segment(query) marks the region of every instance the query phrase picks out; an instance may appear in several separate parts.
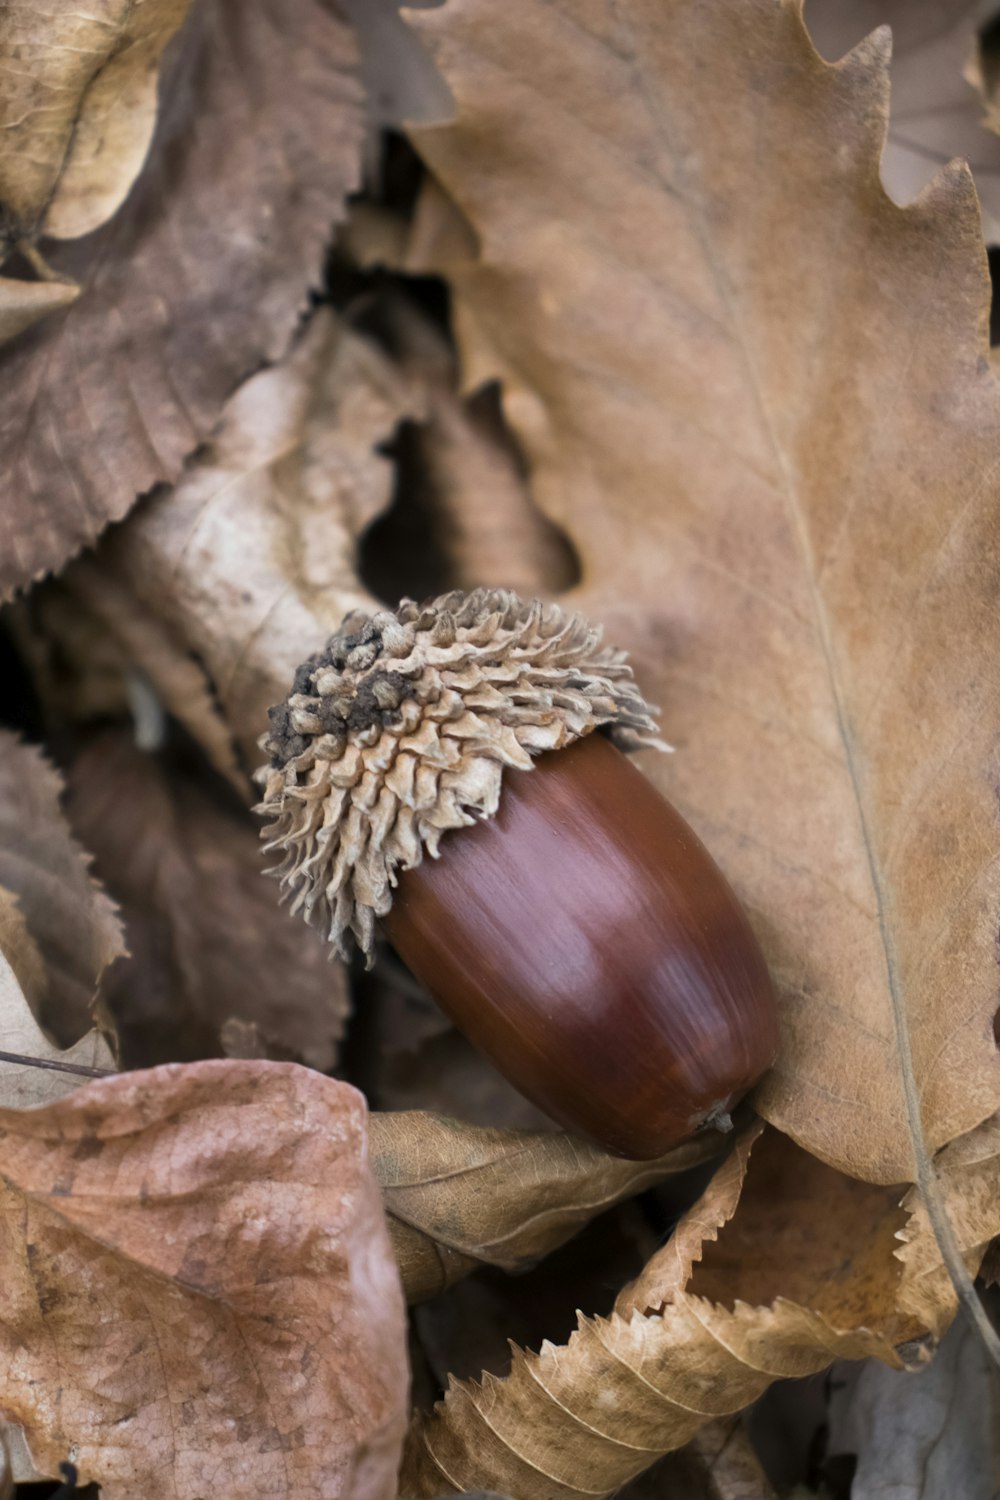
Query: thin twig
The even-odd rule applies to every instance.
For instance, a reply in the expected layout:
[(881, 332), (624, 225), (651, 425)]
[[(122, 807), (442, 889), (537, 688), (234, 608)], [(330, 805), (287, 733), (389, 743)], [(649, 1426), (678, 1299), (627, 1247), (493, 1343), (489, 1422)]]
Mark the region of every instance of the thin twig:
[(93, 1078), (114, 1076), (114, 1070), (94, 1067), (51, 1059), (44, 1059), (0, 1050), (0, 1061), (23, 1066), (29, 1066), (45, 1070), (51, 1070)]

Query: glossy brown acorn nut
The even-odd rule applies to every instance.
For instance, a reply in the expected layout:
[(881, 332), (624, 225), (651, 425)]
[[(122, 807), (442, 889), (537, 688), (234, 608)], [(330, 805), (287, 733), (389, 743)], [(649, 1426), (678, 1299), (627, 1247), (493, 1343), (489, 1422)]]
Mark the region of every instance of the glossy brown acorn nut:
[(392, 944), (453, 1020), (515, 1086), (569, 1130), (590, 1136), (611, 1151), (638, 1159), (656, 1156), (728, 1111), (772, 1063), (777, 1043), (775, 998), (763, 955), (734, 893), (694, 832), (622, 753), (597, 733), (539, 758), (531, 771), (507, 771), (496, 817), (444, 835), (440, 856), (401, 873), (393, 904), (383, 923)]

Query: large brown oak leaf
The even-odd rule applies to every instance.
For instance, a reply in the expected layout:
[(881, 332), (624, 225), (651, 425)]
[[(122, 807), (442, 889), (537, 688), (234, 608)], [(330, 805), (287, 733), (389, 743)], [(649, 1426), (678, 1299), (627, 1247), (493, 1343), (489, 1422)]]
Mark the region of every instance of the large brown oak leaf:
[(988, 277), (975, 195), (967, 169), (952, 165), (905, 211), (887, 199), (877, 172), (887, 118), (887, 33), (877, 33), (836, 66), (815, 54), (795, 0), (714, 0), (697, 5), (646, 0), (454, 0), (411, 18), (455, 95), (455, 123), (412, 132), (418, 149), (474, 229), (479, 251), (449, 264), (467, 382), (503, 378), (506, 410), (533, 468), (534, 497), (576, 545), (584, 581), (571, 600), (605, 621), (610, 639), (631, 649), (642, 688), (657, 702), (677, 754), (646, 769), (687, 815), (732, 879), (765, 946), (781, 993), (782, 1043), (777, 1065), (757, 1096), (761, 1112), (813, 1152), (849, 1173), (885, 1183), (915, 1177), (920, 1123), (931, 1149), (974, 1127), (1000, 1104), (1000, 1062), (991, 1032), (1000, 984), (996, 946), (1000, 883), (996, 740), (1000, 713), (1000, 404), (987, 356)]

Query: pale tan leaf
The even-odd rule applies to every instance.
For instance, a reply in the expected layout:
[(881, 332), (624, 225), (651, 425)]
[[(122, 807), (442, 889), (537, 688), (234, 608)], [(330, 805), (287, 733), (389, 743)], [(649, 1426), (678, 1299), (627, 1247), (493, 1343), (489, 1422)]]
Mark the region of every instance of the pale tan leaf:
[(95, 857), (95, 868), (121, 906), (131, 957), (111, 974), (103, 992), (118, 1024), (125, 1064), (180, 1060), (218, 1050), (223, 1026), (232, 1017), (255, 1025), (266, 1042), (324, 1072), (334, 1066), (349, 1006), (346, 971), (317, 932), (305, 929), (280, 903), (276, 883), (262, 879), (259, 833), (253, 819), (179, 764), (142, 752), (126, 731), (109, 730), (94, 736), (74, 759), (67, 773), (67, 814), (77, 835)]
[(5, 344), (38, 321), (72, 303), (79, 294), (79, 287), (74, 283), (38, 281), (27, 281), (0, 276), (0, 345)]
[(973, 172), (983, 212), (984, 232), (989, 243), (1000, 239), (1000, 143), (990, 133), (988, 112), (974, 82), (977, 29), (989, 15), (989, 0), (903, 0), (806, 0), (804, 15), (811, 37), (821, 53), (832, 60), (839, 58), (880, 25), (892, 28), (892, 96), (887, 139), (881, 162), (881, 178), (892, 199), (901, 205), (913, 201), (938, 169), (956, 157), (966, 157)]
[(141, 1495), (150, 1500), (242, 1500), (249, 1494), (375, 1500), (393, 1498), (407, 1387), (403, 1304), (375, 1184), (366, 1163), (364, 1101), (353, 1088), (289, 1064), (214, 1061), (152, 1070), (96, 1083), (41, 1111), (0, 1111), (0, 1253), (4, 1269), (0, 1299), (0, 1389), (5, 1412), (22, 1424), (38, 1467), (50, 1473), (66, 1452), (108, 1500)]
[(64, 1050), (51, 1043), (41, 1030), (26, 999), (24, 984), (44, 983), (44, 965), (12, 897), (0, 889), (0, 1051), (31, 1059), (40, 1066), (18, 1063), (0, 1057), (0, 1108), (25, 1109), (48, 1103), (81, 1086), (86, 1081), (87, 1070), (114, 1071), (114, 1059), (106, 1041), (95, 1028)]
[[(627, 1290), (609, 1319), (583, 1318), (566, 1346), (543, 1345), (538, 1355), (516, 1351), (510, 1376), (452, 1383), (442, 1405), (413, 1421), (402, 1473), (403, 1497), (435, 1496), (444, 1484), (505, 1488), (522, 1500), (561, 1500), (608, 1495), (664, 1453), (681, 1446), (710, 1419), (740, 1410), (758, 1397), (773, 1379), (813, 1374), (834, 1359), (875, 1355), (898, 1366), (894, 1345), (918, 1329), (893, 1311), (900, 1270), (893, 1256), (894, 1233), (901, 1219), (893, 1192), (845, 1178), (769, 1131), (754, 1153), (740, 1208), (724, 1228), (747, 1157), (730, 1158), (677, 1230), (689, 1262), (700, 1225), (719, 1238), (702, 1249), (704, 1258), (691, 1279), (676, 1274), (677, 1254), (661, 1250), (634, 1289)], [(824, 1199), (831, 1233), (816, 1233), (815, 1207)], [(759, 1227), (770, 1212), (775, 1220), (762, 1253)], [(670, 1297), (655, 1313), (637, 1309), (662, 1294)], [(661, 1267), (660, 1289), (650, 1298)]]
[(9, 732), (0, 732), (0, 885), (15, 896), (28, 931), (44, 963), (46, 978), (44, 993), (38, 997), (38, 1019), (55, 1038), (65, 1044), (74, 1042), (93, 1026), (92, 1008), (100, 977), (110, 963), (125, 953), (121, 927), (114, 905), (89, 874), (89, 858), (71, 835), (59, 805), (62, 786), (59, 776), (38, 750), (21, 742)]
[(6, 213), (5, 231), (13, 242), (39, 233), (60, 238), (82, 236), (97, 228), (119, 208), (142, 165), (155, 124), (158, 65), (164, 48), (183, 20), (190, 0), (101, 0), (87, 7), (39, 6), (31, 0), (16, 0), (5, 6), (0, 31), (0, 65), (4, 80), (0, 112), (0, 194)]
[(358, 177), (363, 128), (363, 105), (353, 33), (323, 0), (269, 0), (248, 6), (236, 0), (206, 0), (194, 7), (164, 70), (158, 121), (146, 164), (122, 208), (104, 227), (82, 240), (56, 244), (49, 257), (55, 272), (73, 277), (84, 289), (70, 308), (23, 333), (2, 355), (5, 400), (0, 428), (0, 455), (10, 496), (0, 528), (0, 598), (59, 565), (129, 509), (137, 494), (177, 478), (185, 458), (208, 437), (229, 394), (249, 372), (281, 356), (321, 269), (327, 237)]
[(571, 600), (604, 621), (610, 639), (632, 650), (638, 681), (657, 703), (677, 755), (647, 768), (696, 827), (745, 900), (782, 992), (782, 1046), (776, 1067), (759, 1092), (759, 1109), (817, 1154), (853, 1173), (889, 1183), (917, 1175), (920, 1122), (932, 1148), (975, 1126), (1000, 1104), (1000, 1061), (991, 1031), (997, 991), (996, 916), (1000, 893), (994, 762), (998, 708), (1000, 403), (986, 354), (989, 290), (974, 191), (964, 168), (949, 168), (911, 209), (895, 208), (877, 180), (888, 98), (883, 34), (834, 67), (816, 56), (794, 3), (734, 0), (665, 8), (654, 1), (454, 1), (412, 18), (457, 99), (456, 123), (412, 134), (418, 148), (478, 234), (479, 258), (451, 268), (467, 381), (503, 377), (506, 412), (531, 462), (536, 501), (566, 530), (580, 557), (584, 583)]
[[(194, 654), (206, 673), (250, 770), (261, 761), (256, 741), (267, 725), (267, 708), (284, 697), (302, 657), (324, 642), (350, 609), (373, 602), (358, 582), (355, 565), (358, 534), (389, 501), (392, 479), (391, 461), (376, 451), (404, 416), (419, 413), (422, 401), (375, 346), (343, 326), (328, 310), (318, 311), (297, 348), (282, 365), (254, 376), (231, 399), (214, 443), (188, 470), (175, 490), (147, 500), (123, 528), (109, 536), (98, 558), (132, 594), (134, 614), (150, 611), (173, 641), (176, 654)], [(162, 662), (141, 649), (137, 634), (131, 644), (158, 691), (163, 679)], [(91, 575), (96, 597), (101, 578)]]
[(485, 1129), (423, 1111), (373, 1114), (369, 1126), (373, 1169), (383, 1193), (393, 1245), (409, 1302), (433, 1296), (483, 1263), (514, 1270), (536, 1261), (570, 1238), (590, 1218), (657, 1181), (710, 1159), (719, 1148), (718, 1140), (703, 1137), (680, 1146), (657, 1161), (630, 1162), (563, 1134)]

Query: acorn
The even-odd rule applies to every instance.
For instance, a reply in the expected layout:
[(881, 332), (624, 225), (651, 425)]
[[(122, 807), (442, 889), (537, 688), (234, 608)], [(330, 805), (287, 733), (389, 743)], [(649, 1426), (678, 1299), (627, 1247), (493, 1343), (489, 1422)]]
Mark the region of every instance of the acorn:
[(776, 1004), (767, 966), (747, 918), (725, 878), (693, 831), (628, 758), (628, 750), (665, 746), (623, 654), (601, 644), (601, 632), (581, 616), (500, 590), (481, 589), (348, 618), (322, 651), (299, 666), (288, 701), (270, 710), (271, 729), (259, 742), (271, 758), (263, 772), (266, 849), (284, 856), (275, 871), (287, 900), (347, 958), (355, 943), (371, 963), (378, 926), (453, 1021), (525, 1095), (560, 1124), (620, 1155), (651, 1159), (705, 1126), (726, 1127), (730, 1110), (773, 1061), (777, 1043)]

